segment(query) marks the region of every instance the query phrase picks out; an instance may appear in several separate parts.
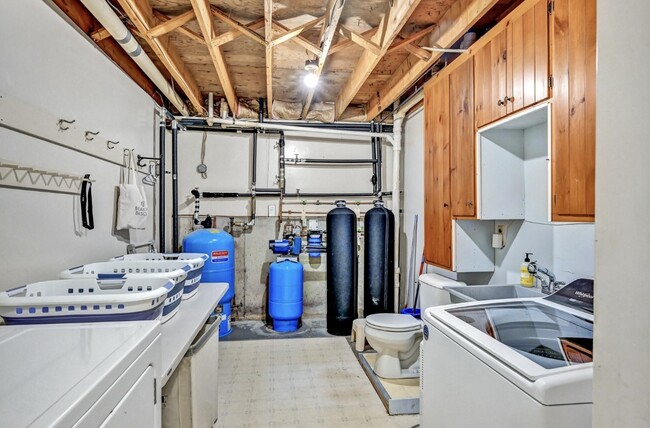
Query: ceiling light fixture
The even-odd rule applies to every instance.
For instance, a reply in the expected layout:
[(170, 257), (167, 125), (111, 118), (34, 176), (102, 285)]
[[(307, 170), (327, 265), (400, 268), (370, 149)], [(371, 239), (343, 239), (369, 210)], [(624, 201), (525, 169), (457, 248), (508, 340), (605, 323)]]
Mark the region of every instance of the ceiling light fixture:
[(318, 59), (308, 60), (305, 63), (305, 69), (306, 73), (304, 77), (304, 82), (307, 87), (311, 88), (315, 88), (318, 83), (318, 76), (316, 73), (318, 69)]

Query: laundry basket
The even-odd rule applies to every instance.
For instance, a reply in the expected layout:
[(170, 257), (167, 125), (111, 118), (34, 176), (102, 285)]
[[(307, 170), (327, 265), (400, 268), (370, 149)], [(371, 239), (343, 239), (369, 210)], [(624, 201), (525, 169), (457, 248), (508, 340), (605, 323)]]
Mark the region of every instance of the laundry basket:
[(0, 293), (0, 315), (7, 324), (37, 324), (118, 321), (153, 320), (162, 318), (167, 295), (175, 288), (175, 282), (169, 279), (158, 277), (143, 278), (111, 279), (106, 280), (86, 279), (70, 279), (47, 281), (28, 284)]
[(168, 295), (163, 309), (162, 322), (166, 321), (178, 312), (183, 293), (186, 276), (191, 269), (191, 264), (182, 261), (112, 261), (94, 263), (71, 268), (60, 273), (60, 279), (92, 279), (103, 280), (128, 278), (155, 277), (170, 279), (176, 284), (173, 289)]
[(185, 261), (191, 265), (191, 269), (188, 273), (185, 281), (182, 299), (187, 299), (195, 295), (198, 290), (204, 265), (208, 258), (208, 254), (198, 253), (136, 253), (132, 254), (123, 255), (112, 258), (111, 261), (141, 261), (145, 260), (166, 261)]

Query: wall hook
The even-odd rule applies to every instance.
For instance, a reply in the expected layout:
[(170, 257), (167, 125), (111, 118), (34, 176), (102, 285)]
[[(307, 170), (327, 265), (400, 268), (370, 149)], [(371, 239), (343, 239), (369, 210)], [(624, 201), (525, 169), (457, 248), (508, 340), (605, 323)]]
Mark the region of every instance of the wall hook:
[(65, 123), (66, 124), (71, 124), (75, 123), (76, 120), (69, 121), (64, 119), (59, 119), (58, 123), (57, 121), (58, 128), (59, 126), (59, 131), (64, 131), (70, 129), (68, 128), (70, 127), (62, 125)]
[(95, 132), (90, 131), (86, 131), (85, 134), (85, 140), (88, 142), (92, 141), (95, 138), (92, 136), (95, 136), (99, 134), (99, 131)]
[(107, 149), (110, 149), (108, 150), (115, 148), (112, 146), (119, 144), (119, 141), (115, 141), (107, 140)]
[(160, 157), (147, 157), (139, 155), (137, 155), (137, 165), (142, 168), (146, 166), (143, 162), (145, 160), (149, 160), (157, 162), (160, 162)]

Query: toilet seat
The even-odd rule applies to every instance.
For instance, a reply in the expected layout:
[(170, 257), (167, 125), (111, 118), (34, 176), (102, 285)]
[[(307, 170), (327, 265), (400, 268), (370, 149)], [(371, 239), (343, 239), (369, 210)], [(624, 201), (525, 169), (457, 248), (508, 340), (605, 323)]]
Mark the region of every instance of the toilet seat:
[(421, 329), (421, 322), (410, 315), (386, 313), (381, 313), (379, 314), (373, 314), (366, 317), (366, 326), (379, 330), (389, 332), (413, 332)]

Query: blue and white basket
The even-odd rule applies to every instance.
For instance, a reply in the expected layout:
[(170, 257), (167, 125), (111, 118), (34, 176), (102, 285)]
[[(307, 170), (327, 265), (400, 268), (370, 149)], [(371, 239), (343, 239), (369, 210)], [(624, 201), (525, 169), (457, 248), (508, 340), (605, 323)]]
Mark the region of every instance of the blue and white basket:
[(0, 315), (7, 324), (43, 324), (114, 321), (154, 320), (162, 318), (166, 297), (175, 285), (173, 281), (165, 278), (138, 278), (102, 280), (88, 279), (58, 280), (39, 282), (25, 285), (0, 293)]
[(182, 261), (167, 262), (159, 261), (112, 261), (94, 263), (71, 268), (60, 273), (60, 279), (92, 279), (101, 280), (156, 277), (169, 279), (173, 281), (175, 285), (172, 291), (168, 294), (163, 311), (162, 322), (168, 321), (179, 309), (187, 275), (191, 268), (189, 263)]
[(140, 260), (177, 261), (182, 260), (190, 264), (192, 268), (188, 273), (184, 286), (183, 297), (184, 300), (194, 296), (198, 290), (201, 278), (202, 271), (205, 263), (209, 258), (207, 254), (199, 253), (137, 253), (124, 255), (112, 258), (111, 261), (133, 261)]

